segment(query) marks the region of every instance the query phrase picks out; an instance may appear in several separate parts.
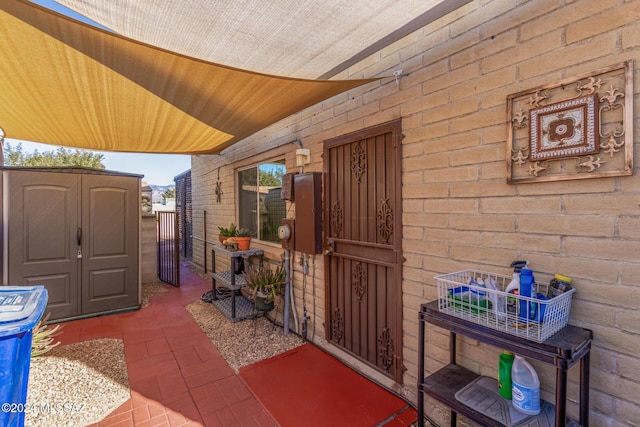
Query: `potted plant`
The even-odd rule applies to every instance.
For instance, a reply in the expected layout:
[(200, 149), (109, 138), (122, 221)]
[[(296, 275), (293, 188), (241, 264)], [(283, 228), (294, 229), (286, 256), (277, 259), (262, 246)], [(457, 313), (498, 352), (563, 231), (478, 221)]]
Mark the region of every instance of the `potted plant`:
[(224, 241), (231, 237), (235, 236), (235, 235), (237, 231), (237, 226), (233, 223), (232, 222), (228, 228), (222, 227), (218, 227), (219, 229), (219, 239), (220, 243), (224, 243)]
[(246, 228), (241, 228), (236, 230), (235, 235), (236, 240), (238, 248), (238, 250), (242, 251), (249, 250), (251, 238), (254, 233), (250, 230)]
[(243, 272), (247, 285), (250, 290), (250, 297), (254, 299), (256, 310), (269, 311), (273, 310), (275, 298), (283, 292), (285, 284), (286, 273), (284, 267), (280, 265), (273, 269), (269, 266), (262, 265), (257, 268), (253, 267), (248, 269), (248, 271)]

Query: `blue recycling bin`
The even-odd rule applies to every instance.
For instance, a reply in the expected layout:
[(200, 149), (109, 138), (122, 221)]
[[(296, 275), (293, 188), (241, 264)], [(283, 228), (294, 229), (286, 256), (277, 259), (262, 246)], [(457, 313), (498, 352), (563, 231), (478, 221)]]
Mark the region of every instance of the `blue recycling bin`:
[(46, 307), (48, 298), (47, 290), (42, 286), (0, 286), (0, 426), (24, 426), (24, 421), (31, 352), (33, 329), (42, 316)]

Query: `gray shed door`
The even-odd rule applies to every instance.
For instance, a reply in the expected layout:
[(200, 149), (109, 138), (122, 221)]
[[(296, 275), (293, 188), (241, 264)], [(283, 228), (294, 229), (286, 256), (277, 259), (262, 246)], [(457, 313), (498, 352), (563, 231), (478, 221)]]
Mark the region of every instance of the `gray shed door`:
[(135, 306), (138, 301), (138, 219), (139, 213), (138, 180), (117, 176), (82, 175), (82, 200), (82, 315), (115, 309)]
[(9, 284), (45, 285), (49, 294), (48, 310), (52, 320), (136, 306), (138, 302), (138, 180), (120, 176), (16, 171), (11, 171), (9, 178), (10, 197), (9, 212)]
[(79, 226), (80, 212), (79, 198), (80, 194), (80, 182), (76, 174), (11, 171), (8, 177), (10, 190), (8, 243), (9, 265), (8, 285), (43, 285), (47, 288), (49, 299), (47, 310), (51, 312), (51, 318), (62, 318), (78, 315), (80, 310), (79, 263), (77, 256), (76, 232)]

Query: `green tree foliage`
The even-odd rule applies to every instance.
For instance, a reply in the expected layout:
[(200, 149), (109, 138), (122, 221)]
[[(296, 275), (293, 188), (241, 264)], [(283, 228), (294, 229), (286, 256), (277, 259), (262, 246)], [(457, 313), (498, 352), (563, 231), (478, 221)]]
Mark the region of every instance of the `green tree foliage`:
[(239, 177), (242, 185), (256, 186), (256, 180), (259, 186), (274, 187), (279, 187), (281, 184), (281, 179), (286, 170), (284, 165), (280, 164), (263, 164), (258, 167), (247, 169), (240, 172)]
[(99, 169), (106, 169), (103, 163), (104, 159), (103, 154), (80, 150), (67, 150), (63, 147), (59, 147), (57, 150), (40, 152), (36, 150), (32, 153), (26, 153), (23, 151), (22, 144), (18, 144), (15, 148), (6, 142), (4, 149), (4, 164), (7, 166), (28, 166), (33, 167), (38, 166), (42, 167), (63, 166), (76, 166)]
[(269, 169), (264, 170), (261, 168), (259, 172), (259, 185), (262, 186), (273, 187), (277, 187), (281, 186), (282, 176), (285, 172), (284, 166), (280, 165), (275, 165), (271, 164)]

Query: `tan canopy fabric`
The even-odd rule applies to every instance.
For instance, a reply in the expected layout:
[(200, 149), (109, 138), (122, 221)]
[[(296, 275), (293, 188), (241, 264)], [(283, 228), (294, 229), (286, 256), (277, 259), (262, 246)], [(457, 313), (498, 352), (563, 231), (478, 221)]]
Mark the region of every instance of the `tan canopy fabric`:
[(0, 71), (0, 125), (8, 138), (104, 151), (195, 154), (202, 153), (215, 153), (279, 120), (323, 100), (373, 80), (324, 81), (283, 78), (239, 70), (191, 58), (147, 45), (69, 19), (23, 0), (0, 2), (0, 49), (2, 60)]
[(355, 55), (362, 59), (391, 43), (466, 4), (471, 0), (232, 0), (58, 0), (56, 1), (126, 37), (196, 58), (251, 71), (291, 77), (315, 79), (332, 77), (352, 64)]

